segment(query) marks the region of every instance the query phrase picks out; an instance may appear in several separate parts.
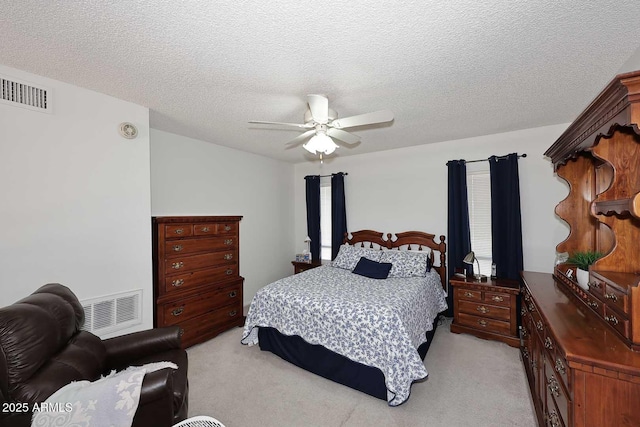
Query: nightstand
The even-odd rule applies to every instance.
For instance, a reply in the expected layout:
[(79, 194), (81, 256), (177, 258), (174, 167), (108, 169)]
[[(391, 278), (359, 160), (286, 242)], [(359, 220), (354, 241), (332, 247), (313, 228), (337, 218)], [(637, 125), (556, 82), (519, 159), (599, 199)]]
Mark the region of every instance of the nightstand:
[(310, 263), (304, 262), (302, 262), (292, 261), (292, 265), (294, 266), (294, 274), (297, 274), (304, 271), (317, 267), (321, 265), (321, 261), (319, 260), (315, 260)]
[(500, 341), (514, 347), (519, 347), (517, 306), (520, 289), (520, 282), (502, 279), (489, 279), (485, 282), (479, 282), (472, 277), (462, 278), (454, 277), (449, 280), (453, 291), (454, 319), (451, 325), (451, 332), (458, 333), (469, 333), (480, 338)]

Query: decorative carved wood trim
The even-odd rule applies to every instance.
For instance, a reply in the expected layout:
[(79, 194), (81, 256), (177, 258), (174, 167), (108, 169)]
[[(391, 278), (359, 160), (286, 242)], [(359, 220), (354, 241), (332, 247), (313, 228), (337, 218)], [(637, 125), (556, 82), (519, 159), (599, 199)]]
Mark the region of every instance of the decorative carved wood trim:
[(550, 158), (556, 167), (580, 151), (585, 150), (594, 145), (595, 141), (601, 134), (614, 132), (610, 129), (616, 125), (633, 126), (636, 133), (640, 134), (635, 124), (640, 108), (640, 70), (630, 73), (622, 74), (615, 77), (595, 99), (578, 117), (544, 154)]

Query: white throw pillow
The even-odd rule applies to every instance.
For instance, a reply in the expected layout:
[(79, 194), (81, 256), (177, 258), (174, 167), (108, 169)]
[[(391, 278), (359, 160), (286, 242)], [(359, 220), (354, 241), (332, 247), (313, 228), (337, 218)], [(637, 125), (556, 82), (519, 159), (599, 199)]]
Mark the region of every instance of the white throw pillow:
[(373, 261), (379, 262), (383, 251), (369, 248), (357, 247), (344, 244), (340, 246), (339, 252), (336, 257), (332, 262), (332, 266), (334, 267), (346, 269), (351, 271), (354, 269), (361, 257), (367, 258)]

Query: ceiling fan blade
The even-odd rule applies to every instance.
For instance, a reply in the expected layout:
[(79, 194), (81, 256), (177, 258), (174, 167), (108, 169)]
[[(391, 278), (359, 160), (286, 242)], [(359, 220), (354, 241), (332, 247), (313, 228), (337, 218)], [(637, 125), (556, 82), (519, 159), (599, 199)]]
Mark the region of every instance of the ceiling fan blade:
[(286, 123), (280, 122), (260, 121), (249, 121), (249, 123), (256, 124), (280, 125), (285, 126), (290, 126), (307, 129), (313, 127), (313, 125), (311, 124), (302, 124)]
[(334, 120), (329, 126), (339, 129), (386, 122), (392, 121), (394, 118), (393, 113), (389, 110), (381, 110), (379, 111), (373, 112)]
[(360, 137), (356, 135), (339, 129), (333, 128), (329, 128), (326, 133), (331, 137), (332, 137), (349, 144), (354, 144), (360, 141)]
[(312, 136), (316, 132), (314, 128), (311, 130), (307, 131), (298, 136), (287, 143), (286, 144), (287, 147), (292, 147), (303, 142), (308, 138)]
[(328, 121), (328, 114), (329, 110), (328, 105), (328, 100), (325, 96), (321, 95), (313, 95), (308, 95), (308, 103), (310, 111), (314, 121), (319, 124), (326, 124)]

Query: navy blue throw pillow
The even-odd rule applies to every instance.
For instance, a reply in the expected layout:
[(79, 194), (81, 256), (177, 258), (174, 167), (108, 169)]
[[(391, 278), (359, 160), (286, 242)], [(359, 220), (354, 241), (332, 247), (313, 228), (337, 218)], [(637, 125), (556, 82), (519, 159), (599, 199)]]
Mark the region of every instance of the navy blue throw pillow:
[(392, 267), (392, 263), (382, 263), (374, 261), (364, 257), (361, 257), (356, 266), (352, 272), (356, 274), (375, 279), (385, 279), (387, 278)]

